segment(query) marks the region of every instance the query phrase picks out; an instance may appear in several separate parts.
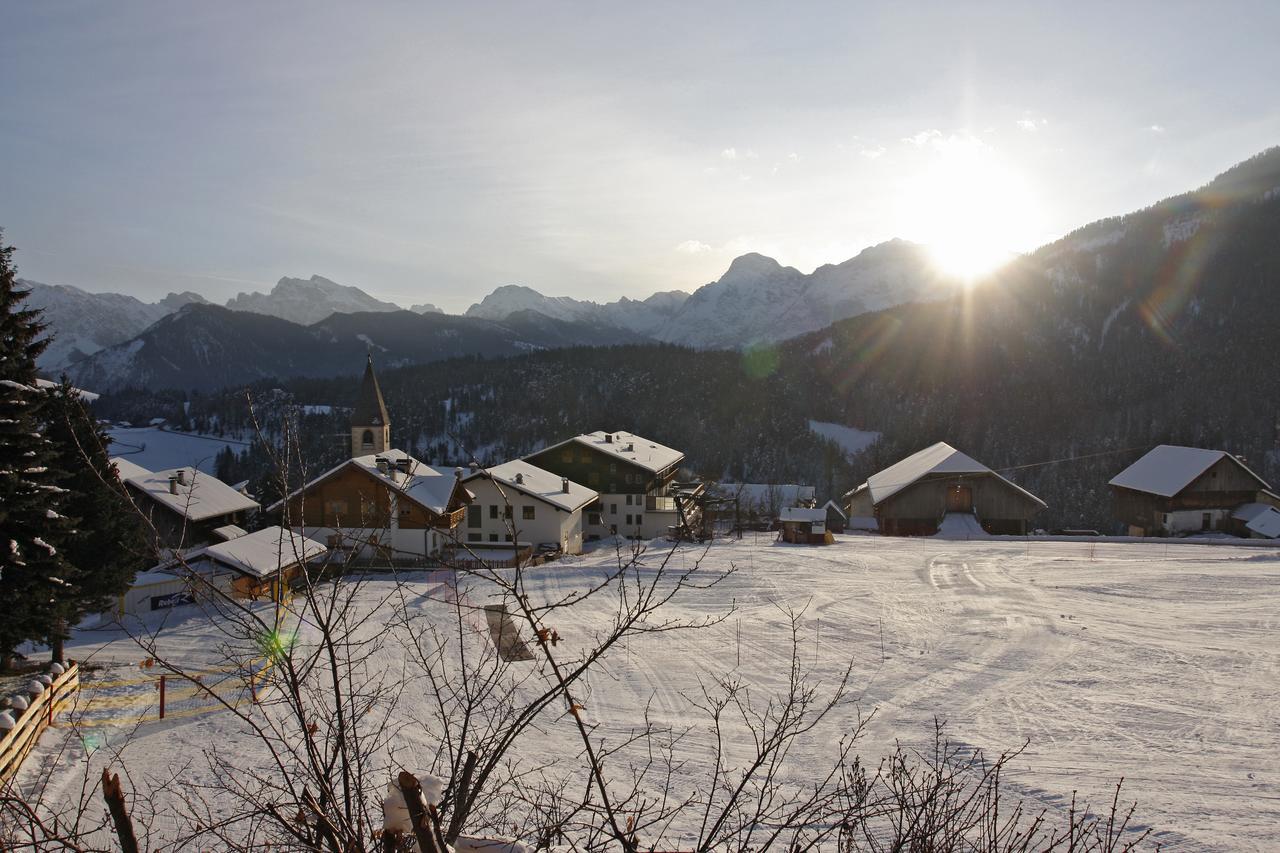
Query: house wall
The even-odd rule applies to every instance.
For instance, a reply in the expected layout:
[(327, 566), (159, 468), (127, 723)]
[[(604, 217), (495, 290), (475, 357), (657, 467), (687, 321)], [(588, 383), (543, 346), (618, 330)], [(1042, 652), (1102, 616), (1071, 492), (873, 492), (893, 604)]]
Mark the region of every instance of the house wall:
[[(516, 541), (537, 545), (543, 543), (558, 543), (566, 553), (574, 554), (581, 553), (584, 533), (582, 510), (569, 512), (504, 485), (499, 491), (499, 485), (483, 476), (467, 481), (466, 485), (476, 496), (457, 532), (459, 541), (473, 543), (496, 543), (512, 541), (513, 529)], [(524, 513), (526, 507), (532, 507), (534, 519), (525, 519)], [(513, 510), (509, 520), (504, 516), (508, 502)]]
[(439, 516), (412, 501), (395, 494), (396, 525), (391, 524), (393, 491), (364, 470), (355, 466), (347, 466), (289, 500), (289, 520), (296, 525), (301, 520), (303, 526), (354, 529), (370, 528), (385, 529), (393, 527), (408, 530), (422, 530), (433, 527), (447, 528), (456, 523), (457, 517)]
[(858, 492), (851, 496), (847, 506), (847, 514), (849, 518), (874, 516), (875, 510), (871, 500), (869, 489)]
[(180, 549), (196, 547), (222, 541), (212, 533), (216, 528), (231, 524), (244, 526), (248, 514), (242, 511), (219, 516), (197, 522), (189, 522), (183, 515), (152, 499), (147, 492), (128, 485), (137, 505), (155, 528), (161, 548)]

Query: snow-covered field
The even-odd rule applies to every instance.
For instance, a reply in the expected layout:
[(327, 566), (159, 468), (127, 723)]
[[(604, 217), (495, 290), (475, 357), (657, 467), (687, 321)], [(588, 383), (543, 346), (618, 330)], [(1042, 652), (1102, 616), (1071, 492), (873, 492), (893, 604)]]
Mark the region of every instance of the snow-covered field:
[[(780, 546), (761, 533), (742, 542), (718, 543), (705, 555), (703, 568), (738, 570), (712, 590), (687, 592), (669, 608), (672, 616), (694, 617), (737, 607), (732, 617), (712, 629), (634, 639), (592, 678), (583, 703), (604, 738), (630, 729), (647, 705), (656, 722), (681, 726), (698, 721), (688, 702), (709, 674), (735, 671), (757, 691), (781, 689), (790, 652), (784, 608), (803, 609), (802, 661), (828, 683), (852, 661), (856, 696), (791, 756), (799, 771), (830, 757), (830, 744), (859, 717), (876, 711), (859, 751), (872, 762), (898, 741), (924, 747), (939, 717), (953, 740), (993, 753), (1031, 743), (1007, 773), (1011, 791), (1049, 809), (1064, 809), (1073, 790), (1096, 805), (1108, 800), (1115, 782), (1124, 776), (1124, 799), (1139, 802), (1135, 819), (1169, 850), (1275, 850), (1280, 842), (1280, 549), (1171, 543), (1063, 542), (1008, 540), (964, 541), (843, 536), (831, 547)], [(134, 778), (161, 777), (175, 767), (175, 756), (217, 747), (256, 767), (258, 747), (224, 714), (140, 726), (121, 758)], [(597, 580), (613, 555), (599, 552), (532, 570), (527, 583), (534, 598), (557, 596)], [(26, 785), (44, 768), (67, 793), (76, 790), (86, 765), (79, 742), (58, 759), (59, 736), (48, 734), (23, 771)], [(218, 632), (197, 614), (177, 622), (164, 640), (199, 666)], [(443, 576), (410, 575), (410, 606), (446, 623), (452, 594)], [(521, 757), (533, 760), (573, 751), (576, 735), (568, 719), (551, 715), (542, 734), (526, 739)], [(140, 654), (109, 632), (84, 632), (69, 654), (131, 664)], [(603, 598), (571, 623), (555, 626), (570, 644), (581, 642), (612, 615)], [(378, 653), (387, 671), (400, 671), (393, 643)], [(389, 579), (365, 587), (370, 603), (385, 594)], [(686, 565), (702, 552), (683, 545), (673, 560)], [(124, 730), (95, 730), (113, 746), (124, 742)], [(646, 559), (657, 560), (669, 546), (654, 542)], [(686, 758), (700, 753), (696, 738), (682, 746)], [(463, 592), (480, 603), (484, 589)]]
[(112, 456), (124, 456), (142, 467), (155, 471), (187, 466), (192, 466), (213, 475), (216, 456), (226, 446), (238, 452), (245, 448), (246, 442), (232, 439), (178, 432), (152, 427), (112, 427), (107, 431), (112, 440), (107, 452)]

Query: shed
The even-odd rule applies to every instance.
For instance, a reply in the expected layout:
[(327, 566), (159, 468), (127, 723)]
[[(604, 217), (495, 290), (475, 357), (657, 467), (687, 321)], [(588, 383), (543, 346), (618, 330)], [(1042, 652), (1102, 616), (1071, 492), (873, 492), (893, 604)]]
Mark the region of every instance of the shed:
[(781, 529), (779, 535), (781, 541), (796, 544), (823, 545), (832, 543), (834, 539), (826, 527), (827, 512), (826, 508), (803, 508), (789, 507), (783, 509), (780, 515)]
[(976, 516), (985, 532), (996, 534), (1026, 534), (1028, 521), (1047, 506), (1042, 500), (983, 464), (943, 442), (938, 442), (873, 475), (865, 482), (845, 495), (849, 518), (875, 517), (879, 532), (892, 535), (932, 535), (936, 533), (945, 515), (949, 513), (962, 513)]
[(1204, 531), (1243, 532), (1232, 515), (1234, 510), (1250, 503), (1270, 504), (1269, 485), (1239, 458), (1225, 451), (1159, 444), (1109, 481), (1113, 494), (1116, 519), (1127, 526), (1127, 533), (1136, 536), (1169, 536)]
[(832, 533), (844, 533), (848, 519), (845, 513), (833, 498), (827, 502), (822, 508), (826, 513), (826, 529)]

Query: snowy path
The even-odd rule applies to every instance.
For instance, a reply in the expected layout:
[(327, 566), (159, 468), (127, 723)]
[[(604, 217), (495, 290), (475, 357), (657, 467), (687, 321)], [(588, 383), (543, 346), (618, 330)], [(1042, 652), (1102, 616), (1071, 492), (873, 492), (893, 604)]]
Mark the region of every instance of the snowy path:
[[(1190, 544), (914, 539), (845, 536), (829, 547), (782, 546), (764, 539), (714, 546), (703, 564), (738, 572), (709, 591), (690, 591), (669, 613), (686, 618), (737, 610), (715, 629), (634, 639), (583, 687), (586, 714), (607, 738), (630, 730), (648, 709), (653, 721), (682, 727), (699, 721), (689, 704), (712, 674), (732, 672), (759, 691), (781, 689), (790, 652), (785, 609), (803, 610), (802, 661), (828, 683), (852, 660), (858, 704), (845, 707), (792, 756), (797, 773), (830, 756), (830, 743), (874, 710), (860, 753), (873, 763), (897, 741), (926, 746), (936, 717), (945, 720), (951, 740), (993, 753), (1031, 743), (1006, 776), (1014, 791), (1048, 808), (1064, 808), (1073, 790), (1096, 805), (1108, 800), (1116, 780), (1125, 777), (1125, 801), (1138, 800), (1137, 821), (1154, 827), (1167, 850), (1275, 850), (1280, 842), (1280, 551)], [(531, 594), (553, 598), (599, 579), (613, 555), (600, 553), (540, 568), (527, 575)], [(554, 713), (544, 720), (545, 735), (529, 739), (522, 757), (536, 761), (576, 751), (576, 733)], [(228, 725), (205, 717), (182, 728), (182, 739), (193, 746), (217, 742), (253, 761), (253, 747)], [(129, 749), (131, 772), (161, 774), (171, 732), (143, 730)], [(417, 575), (408, 599), (436, 622), (450, 619), (452, 591)], [(557, 628), (569, 650), (605, 625), (611, 610), (603, 600)], [(198, 653), (214, 629), (192, 618), (173, 625), (172, 647)], [(683, 758), (707, 755), (707, 740), (700, 734), (683, 743)], [(379, 665), (395, 671), (404, 663), (391, 643), (379, 652)], [(697, 560), (698, 549), (685, 548), (673, 556), (678, 565)], [(484, 604), (485, 590), (469, 588), (466, 601)], [(379, 595), (377, 581), (368, 586), (371, 601)], [(665, 550), (655, 545), (647, 559), (657, 559)]]

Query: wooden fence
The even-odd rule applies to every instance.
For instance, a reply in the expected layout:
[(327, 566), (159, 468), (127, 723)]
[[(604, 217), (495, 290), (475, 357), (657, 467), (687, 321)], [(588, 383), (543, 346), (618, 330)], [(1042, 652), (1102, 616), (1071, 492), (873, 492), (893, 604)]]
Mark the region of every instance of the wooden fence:
[(0, 737), (0, 785), (7, 783), (17, 772), (25, 758), (35, 745), (45, 729), (52, 725), (57, 714), (73, 701), (79, 687), (79, 665), (70, 661), (66, 670), (54, 680), (52, 684), (31, 700), (29, 707), (17, 717), (15, 727)]

